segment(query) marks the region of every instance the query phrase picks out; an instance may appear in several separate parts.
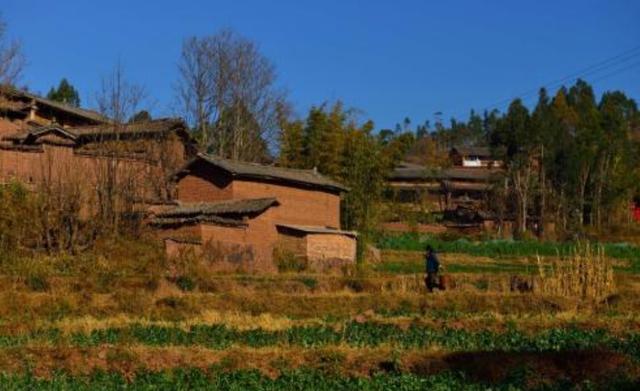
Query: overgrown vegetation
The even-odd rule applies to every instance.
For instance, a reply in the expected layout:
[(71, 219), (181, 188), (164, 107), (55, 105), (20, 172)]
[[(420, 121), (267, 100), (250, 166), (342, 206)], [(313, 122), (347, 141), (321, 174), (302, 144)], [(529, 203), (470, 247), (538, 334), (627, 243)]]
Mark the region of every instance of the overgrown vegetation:
[(593, 246), (587, 243), (578, 243), (571, 253), (569, 257), (561, 258), (554, 261), (550, 268), (544, 266), (538, 256), (538, 266), (542, 292), (546, 294), (568, 297), (576, 297), (583, 300), (598, 302), (602, 300), (615, 292), (615, 283), (612, 264), (605, 254), (604, 248), (600, 246)]

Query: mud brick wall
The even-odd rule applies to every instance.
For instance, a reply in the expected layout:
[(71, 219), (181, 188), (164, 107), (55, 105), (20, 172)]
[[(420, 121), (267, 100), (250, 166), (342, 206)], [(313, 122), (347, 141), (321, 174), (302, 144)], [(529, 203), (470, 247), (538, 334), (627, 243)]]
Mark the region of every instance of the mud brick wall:
[(233, 185), (233, 197), (238, 199), (249, 198), (276, 197), (280, 204), (273, 218), (277, 222), (292, 224), (340, 228), (340, 196), (324, 191), (309, 189), (304, 189), (285, 185), (243, 180), (234, 180)]
[(280, 205), (272, 219), (278, 222), (292, 224), (340, 228), (340, 196), (326, 191), (296, 187), (288, 185), (249, 180), (233, 179), (222, 170), (213, 168), (202, 163), (198, 163), (193, 166), (190, 173), (179, 180), (177, 187), (177, 199), (183, 202), (212, 202), (231, 199), (244, 199), (276, 197)]
[(346, 260), (351, 262), (355, 262), (356, 254), (356, 239), (350, 236), (333, 234), (317, 234), (309, 233), (306, 238), (307, 244), (307, 256), (310, 261), (327, 260), (335, 259)]
[(307, 246), (306, 235), (302, 234), (295, 234), (292, 232), (279, 232), (278, 237), (277, 248), (278, 248), (291, 253), (297, 256), (303, 257), (307, 257)]
[(219, 170), (213, 170), (201, 163), (195, 163), (191, 170), (190, 174), (185, 176), (179, 180), (176, 187), (177, 191), (177, 199), (183, 202), (212, 202), (231, 199), (233, 198), (233, 184), (230, 177)]
[[(256, 217), (247, 221), (247, 226), (243, 227), (228, 227), (205, 223), (201, 224), (202, 230), (202, 239), (203, 243), (220, 243), (229, 248), (235, 247), (238, 249), (231, 252), (234, 255), (224, 254), (224, 260), (242, 267), (244, 270), (253, 272), (258, 271), (267, 272), (276, 270), (273, 260), (273, 254), (274, 246), (277, 240), (277, 233), (272, 218), (274, 212), (270, 209)], [(237, 258), (238, 262), (233, 261)], [(214, 256), (217, 254), (209, 254)]]

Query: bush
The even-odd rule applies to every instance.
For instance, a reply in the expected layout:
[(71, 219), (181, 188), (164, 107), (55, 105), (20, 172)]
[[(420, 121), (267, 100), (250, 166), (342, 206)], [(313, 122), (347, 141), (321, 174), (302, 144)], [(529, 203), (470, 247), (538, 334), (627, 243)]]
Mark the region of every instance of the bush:
[(309, 277), (305, 277), (305, 278), (300, 279), (300, 282), (306, 286), (308, 288), (314, 291), (318, 284), (318, 281), (314, 278)]
[(26, 278), (25, 283), (30, 290), (36, 292), (45, 292), (50, 289), (50, 285), (46, 277), (39, 275), (33, 275)]
[(194, 290), (196, 285), (196, 284), (193, 279), (187, 276), (179, 276), (176, 280), (176, 284), (179, 288), (181, 290), (185, 292), (190, 292)]

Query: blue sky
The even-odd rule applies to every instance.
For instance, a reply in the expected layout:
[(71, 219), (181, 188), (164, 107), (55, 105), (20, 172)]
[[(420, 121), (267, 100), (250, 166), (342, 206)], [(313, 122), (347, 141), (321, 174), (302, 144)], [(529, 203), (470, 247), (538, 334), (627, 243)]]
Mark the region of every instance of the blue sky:
[[(22, 41), (29, 63), (23, 82), (34, 91), (44, 93), (65, 76), (80, 90), (83, 105), (92, 107), (101, 78), (120, 60), (131, 80), (146, 86), (156, 115), (170, 115), (177, 63), (182, 41), (187, 36), (211, 34), (226, 26), (259, 43), (263, 52), (277, 67), (279, 85), (286, 89), (299, 114), (304, 115), (311, 105), (338, 99), (362, 111), (362, 119), (373, 118), (378, 128), (391, 127), (408, 116), (416, 123), (429, 119), (439, 110), (445, 119), (453, 116), (466, 118), (471, 107), (479, 110), (577, 72), (619, 54), (640, 46), (640, 0), (495, 1), (333, 0), (313, 1), (299, 0), (171, 1), (3, 0), (0, 9), (12, 35)], [(620, 88), (637, 101), (640, 97), (640, 54), (620, 64), (606, 68), (587, 77), (599, 92)]]

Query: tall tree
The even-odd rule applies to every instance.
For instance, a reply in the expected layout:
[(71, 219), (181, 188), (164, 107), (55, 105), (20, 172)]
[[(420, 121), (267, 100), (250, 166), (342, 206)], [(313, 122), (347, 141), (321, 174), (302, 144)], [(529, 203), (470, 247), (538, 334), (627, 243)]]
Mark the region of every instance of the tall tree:
[(499, 124), (493, 138), (494, 146), (504, 147), (508, 175), (511, 183), (514, 196), (516, 215), (516, 226), (518, 235), (527, 231), (527, 225), (531, 186), (534, 174), (535, 142), (530, 124), (529, 112), (520, 99), (516, 99), (510, 105), (506, 114)]
[(343, 224), (345, 228), (359, 231), (361, 235), (359, 242), (361, 254), (364, 246), (370, 239), (377, 226), (379, 219), (379, 206), (384, 188), (384, 181), (387, 173), (388, 165), (380, 145), (372, 135), (373, 123), (369, 121), (360, 127), (351, 127), (346, 135), (343, 153), (343, 163), (340, 178), (351, 190), (345, 195), (343, 206)]
[(180, 75), (176, 90), (176, 97), (181, 107), (181, 111), (197, 132), (203, 148), (224, 157), (243, 160), (260, 160), (264, 158), (265, 150), (264, 145), (271, 146), (277, 139), (278, 131), (277, 107), (284, 99), (283, 93), (275, 88), (276, 75), (274, 66), (260, 51), (255, 43), (230, 30), (224, 30), (214, 35), (202, 37), (192, 37), (184, 41), (179, 67)]
[(70, 84), (66, 78), (63, 78), (60, 82), (57, 88), (52, 87), (48, 93), (47, 98), (51, 100), (67, 104), (76, 107), (80, 107), (80, 99), (78, 91)]
[(109, 74), (102, 77), (100, 89), (95, 95), (95, 97), (99, 112), (111, 120), (118, 125), (124, 124), (138, 112), (141, 104), (147, 99), (147, 93), (145, 87), (129, 81), (123, 66), (119, 61)]
[(14, 40), (10, 40), (7, 36), (7, 24), (0, 18), (0, 86), (8, 86), (15, 85), (19, 80), (25, 65), (25, 60), (20, 43)]
[(577, 116), (576, 126), (574, 132), (574, 145), (572, 149), (572, 165), (575, 181), (575, 190), (576, 204), (579, 209), (575, 211), (576, 224), (582, 226), (585, 220), (586, 208), (587, 186), (596, 168), (599, 145), (602, 141), (603, 136), (600, 117), (593, 89), (584, 80), (578, 80), (575, 85), (570, 88), (568, 98), (569, 105), (573, 108)]

